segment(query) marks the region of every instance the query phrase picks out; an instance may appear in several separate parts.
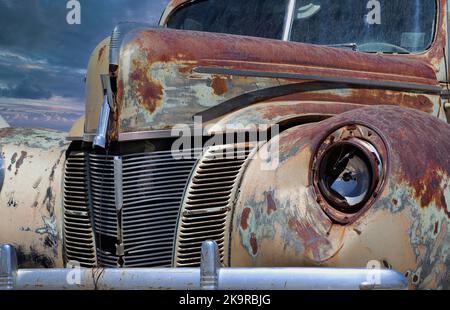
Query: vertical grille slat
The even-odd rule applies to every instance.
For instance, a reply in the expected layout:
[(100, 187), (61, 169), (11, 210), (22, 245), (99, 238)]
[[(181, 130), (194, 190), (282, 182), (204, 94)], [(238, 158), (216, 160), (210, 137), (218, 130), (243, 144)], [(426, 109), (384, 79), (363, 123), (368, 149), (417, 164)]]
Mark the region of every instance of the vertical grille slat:
[(239, 179), (245, 164), (256, 145), (250, 144), (242, 144), (240, 145), (227, 145), (210, 148), (205, 153), (202, 159), (198, 163), (184, 198), (177, 236), (175, 264), (179, 267), (199, 267), (201, 260), (201, 245), (203, 241), (212, 240), (217, 242), (222, 263), (224, 262), (227, 225)]
[(81, 152), (73, 152), (68, 155), (66, 162), (64, 178), (64, 229), (65, 251), (65, 261), (77, 261), (83, 267), (89, 268), (96, 266), (95, 242), (90, 215), (88, 200), (88, 190), (86, 170), (86, 161), (85, 154)]

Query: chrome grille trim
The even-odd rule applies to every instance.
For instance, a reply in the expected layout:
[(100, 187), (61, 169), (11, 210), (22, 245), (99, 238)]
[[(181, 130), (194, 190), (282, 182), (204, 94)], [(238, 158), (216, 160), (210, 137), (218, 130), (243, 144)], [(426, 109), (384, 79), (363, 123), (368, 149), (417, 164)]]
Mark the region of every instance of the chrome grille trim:
[(227, 227), (230, 223), (231, 212), (241, 176), (252, 152), (256, 151), (256, 144), (240, 144), (234, 145), (214, 146), (205, 151), (204, 155), (198, 163), (191, 178), (183, 200), (182, 211), (179, 221), (174, 262), (175, 267), (195, 267), (200, 266), (201, 258), (201, 245), (203, 241), (210, 240), (216, 241), (218, 245), (220, 258), (222, 264), (226, 263), (225, 258), (227, 252), (228, 236), (226, 235)]
[[(174, 244), (177, 223), (179, 216), (184, 190), (202, 149), (186, 150), (185, 154), (193, 154), (191, 158), (178, 160), (173, 157), (171, 151), (156, 152), (126, 155), (120, 156), (121, 168), (118, 172), (117, 156), (90, 154), (89, 159), (92, 190), (92, 200), (95, 228), (96, 234), (114, 238), (115, 242), (121, 242), (119, 251), (114, 252), (105, 250), (98, 241), (97, 245), (99, 266), (112, 267), (171, 267), (173, 262)], [(121, 188), (121, 196), (122, 202), (120, 210), (116, 206), (117, 188)], [(114, 158), (116, 158), (116, 174), (114, 170)]]
[(63, 204), (64, 210), (64, 236), (65, 258), (65, 262), (74, 261), (79, 262), (81, 266), (89, 268), (96, 266), (95, 241), (89, 207), (86, 168), (86, 159), (84, 153), (80, 152), (70, 152), (65, 163)]

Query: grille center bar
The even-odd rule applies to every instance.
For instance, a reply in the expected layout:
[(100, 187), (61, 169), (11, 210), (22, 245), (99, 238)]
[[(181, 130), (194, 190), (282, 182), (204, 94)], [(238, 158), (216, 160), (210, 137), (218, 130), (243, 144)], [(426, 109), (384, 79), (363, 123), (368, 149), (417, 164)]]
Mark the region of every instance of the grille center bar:
[(116, 254), (119, 258), (119, 264), (122, 265), (123, 263), (123, 257), (125, 253), (124, 251), (123, 234), (123, 223), (122, 219), (123, 199), (123, 175), (122, 171), (123, 167), (122, 157), (118, 156), (114, 156), (114, 179), (115, 199), (115, 203), (117, 215), (118, 222), (117, 229), (117, 235)]

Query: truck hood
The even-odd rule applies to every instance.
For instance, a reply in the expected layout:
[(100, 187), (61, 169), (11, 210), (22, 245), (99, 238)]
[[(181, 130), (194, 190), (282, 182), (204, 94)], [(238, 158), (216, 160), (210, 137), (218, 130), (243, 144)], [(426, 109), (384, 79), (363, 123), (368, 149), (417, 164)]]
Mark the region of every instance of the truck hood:
[[(259, 38), (232, 35), (157, 28), (129, 32), (121, 46), (117, 85), (115, 125), (110, 134), (114, 139), (138, 133), (170, 129), (179, 124), (192, 125), (195, 116), (202, 116), (204, 122), (217, 122), (250, 106), (283, 98), (291, 102), (303, 101), (301, 97), (291, 98), (296, 94), (316, 94), (314, 101), (329, 101), (331, 94), (338, 96), (331, 101), (358, 104), (394, 104), (412, 107), (433, 113), (433, 100), (429, 95), (437, 95), (440, 89), (435, 72), (431, 66), (423, 61), (397, 55), (367, 54), (344, 49)], [(277, 118), (266, 113), (266, 119)], [(335, 114), (343, 111), (334, 108)]]

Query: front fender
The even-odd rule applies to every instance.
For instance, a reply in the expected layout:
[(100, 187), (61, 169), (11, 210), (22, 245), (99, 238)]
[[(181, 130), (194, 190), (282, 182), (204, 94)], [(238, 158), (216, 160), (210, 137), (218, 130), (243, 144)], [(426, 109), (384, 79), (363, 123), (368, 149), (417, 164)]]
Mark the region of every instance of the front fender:
[[(235, 208), (231, 241), (231, 266), (286, 266), (365, 267), (372, 264), (378, 264), (382, 267), (395, 269), (407, 277), (411, 288), (450, 288), (450, 222), (449, 218), (450, 192), (450, 125), (422, 112), (396, 107), (379, 106), (352, 111), (318, 123), (291, 128), (279, 136), (279, 164), (276, 169), (269, 171), (261, 169), (265, 156), (259, 156), (251, 161), (243, 177), (240, 194)], [(385, 152), (382, 156), (386, 168), (384, 182), (377, 196), (365, 210), (347, 224), (340, 224), (330, 218), (321, 206), (312, 176), (312, 168), (316, 152), (329, 135), (339, 128), (355, 124), (362, 125), (374, 131), (382, 140), (385, 145)], [(270, 141), (260, 152), (266, 152), (269, 148), (277, 150)]]
[(63, 267), (62, 242), (62, 176), (67, 146), (65, 139), (66, 134), (54, 131), (12, 128), (0, 129), (0, 143), (1, 155), (4, 162), (4, 181), (3, 186), (0, 190), (0, 243), (9, 243), (15, 246), (18, 252), (18, 260), (21, 268), (42, 267)]

